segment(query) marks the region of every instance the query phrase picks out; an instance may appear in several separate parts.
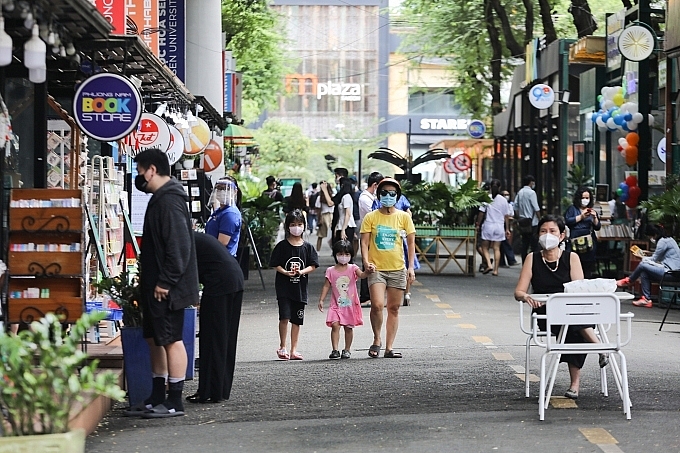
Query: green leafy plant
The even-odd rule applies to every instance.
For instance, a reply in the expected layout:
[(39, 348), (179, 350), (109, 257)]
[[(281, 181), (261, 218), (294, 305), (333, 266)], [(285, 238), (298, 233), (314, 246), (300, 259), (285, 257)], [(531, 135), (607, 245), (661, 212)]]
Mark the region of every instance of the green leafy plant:
[(640, 206), (646, 209), (648, 218), (651, 222), (663, 224), (667, 232), (677, 239), (680, 239), (680, 177), (673, 175), (669, 175), (666, 180), (666, 190), (660, 194), (651, 196), (648, 201), (643, 201)]
[(574, 164), (567, 172), (567, 176), (566, 180), (567, 184), (567, 193), (562, 199), (562, 205), (563, 211), (572, 205), (572, 198), (577, 189), (581, 187), (586, 187), (593, 191), (594, 176), (586, 173), (585, 166)]
[(0, 398), (0, 403), (7, 411), (7, 436), (63, 433), (69, 431), (68, 423), (71, 409), (76, 402), (83, 402), (86, 396), (93, 394), (103, 395), (121, 402), (126, 394), (117, 384), (117, 376), (109, 370), (96, 374), (98, 360), (87, 363), (88, 355), (80, 349), (80, 341), (87, 331), (104, 318), (105, 313), (85, 314), (71, 327), (67, 335), (62, 329), (62, 324), (56, 315), (49, 313), (43, 318), (30, 324), (28, 329), (17, 334), (0, 332), (0, 353), (3, 382)]
[(479, 188), (477, 181), (470, 179), (456, 189), (441, 182), (430, 183), (424, 182), (415, 185), (405, 182), (402, 187), (402, 193), (409, 199), (414, 223), (418, 225), (465, 226), (473, 224), (473, 209), (485, 202), (491, 201), (487, 192)]
[(99, 282), (93, 285), (98, 291), (107, 295), (123, 309), (123, 324), (127, 327), (142, 327), (141, 290), (139, 283), (139, 274), (133, 275), (127, 273), (123, 273), (115, 277), (104, 278)]
[(268, 195), (261, 195), (260, 196), (248, 199), (242, 202), (242, 215), (245, 223), (250, 229), (259, 254), (262, 260), (263, 266), (267, 266), (271, 252), (273, 243), (277, 235), (281, 219), (279, 214), (281, 203), (273, 201)]

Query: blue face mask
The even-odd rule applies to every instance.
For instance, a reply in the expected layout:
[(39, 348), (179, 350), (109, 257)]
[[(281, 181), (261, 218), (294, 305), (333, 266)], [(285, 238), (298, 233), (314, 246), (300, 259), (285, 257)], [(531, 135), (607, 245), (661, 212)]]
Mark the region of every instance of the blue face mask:
[(396, 204), (397, 198), (396, 196), (384, 195), (383, 197), (381, 194), (380, 198), (380, 202), (383, 207), (388, 207), (386, 208), (392, 207)]

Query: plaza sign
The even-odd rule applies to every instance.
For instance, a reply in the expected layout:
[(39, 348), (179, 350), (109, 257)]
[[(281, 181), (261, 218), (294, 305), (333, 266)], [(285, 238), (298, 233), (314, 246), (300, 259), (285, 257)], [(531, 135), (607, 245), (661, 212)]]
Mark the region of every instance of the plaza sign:
[[(298, 95), (303, 96), (309, 94), (315, 95), (318, 100), (321, 100), (323, 96), (339, 96), (341, 101), (346, 101), (353, 102), (362, 100), (362, 89), (361, 84), (355, 83), (344, 83), (328, 81), (327, 83), (319, 83), (318, 78), (315, 74), (288, 74), (285, 79), (285, 85), (288, 92), (292, 90), (293, 81), (296, 81), (298, 85)], [(307, 90), (308, 82), (310, 87), (309, 91)]]
[(92, 138), (102, 141), (116, 141), (126, 136), (136, 128), (140, 120), (142, 108), (141, 95), (134, 85), (126, 78), (116, 74), (101, 73), (87, 79), (79, 85), (74, 97), (73, 106), (75, 120), (84, 133)]

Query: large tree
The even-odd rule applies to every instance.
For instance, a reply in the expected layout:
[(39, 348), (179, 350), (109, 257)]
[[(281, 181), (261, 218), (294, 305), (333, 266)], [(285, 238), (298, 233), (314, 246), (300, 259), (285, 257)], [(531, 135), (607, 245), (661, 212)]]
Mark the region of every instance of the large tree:
[(285, 38), (282, 34), (278, 16), (268, 5), (267, 0), (222, 0), (222, 28), (226, 36), (226, 48), (231, 50), (237, 61), (237, 70), (243, 73), (243, 116), (246, 122), (254, 121), (262, 111), (275, 103), (283, 90), (283, 80), (289, 68), (284, 48)]

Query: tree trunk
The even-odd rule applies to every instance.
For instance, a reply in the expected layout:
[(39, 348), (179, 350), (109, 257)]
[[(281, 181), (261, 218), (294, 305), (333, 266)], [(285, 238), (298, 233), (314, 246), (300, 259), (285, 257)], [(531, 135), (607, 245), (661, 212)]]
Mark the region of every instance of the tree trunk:
[(502, 65), (502, 45), (499, 32), (495, 25), (493, 10), (492, 0), (485, 0), (485, 19), (487, 31), (488, 32), (492, 49), (492, 58), (490, 64), (492, 76), (491, 77), (491, 111), (492, 115), (496, 115), (502, 111), (500, 89), (502, 77), (501, 73)]
[(525, 49), (516, 40), (506, 12), (504, 7), (500, 4), (500, 0), (490, 0), (491, 5), (495, 11), (500, 21), (506, 46), (513, 57), (520, 57), (524, 55)]
[(569, 10), (573, 17), (573, 22), (577, 30), (578, 36), (579, 38), (591, 35), (597, 30), (598, 26), (592, 14), (587, 0), (572, 0)]
[(534, 17), (533, 4), (532, 0), (522, 0), (526, 11), (525, 24), (525, 32), (524, 45), (528, 44), (532, 40), (533, 36)]
[(539, 0), (539, 4), (541, 19), (543, 27), (544, 32), (546, 36), (546, 43), (549, 44), (552, 42), (557, 40), (557, 36), (553, 22), (552, 17), (552, 9), (549, 0)]

